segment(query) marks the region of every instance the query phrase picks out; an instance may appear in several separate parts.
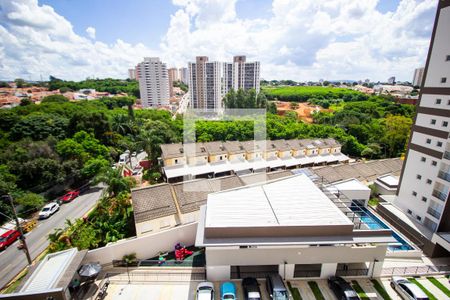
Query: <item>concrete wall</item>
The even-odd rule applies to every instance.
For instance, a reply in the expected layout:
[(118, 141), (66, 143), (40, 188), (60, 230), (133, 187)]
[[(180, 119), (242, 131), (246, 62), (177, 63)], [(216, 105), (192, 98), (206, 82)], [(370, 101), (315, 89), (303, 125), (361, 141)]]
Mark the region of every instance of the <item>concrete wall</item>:
[(306, 149), (302, 149), (300, 150), (293, 150), (292, 155), (292, 156), (305, 155), (306, 155)]
[(229, 154), (229, 158), (230, 162), (232, 160), (241, 159), (245, 159), (246, 156), (245, 153), (240, 153), (238, 154)]
[(275, 150), (273, 151), (265, 151), (264, 154), (264, 159), (266, 159), (266, 160), (270, 158), (277, 157), (277, 152), (279, 152)]
[[(224, 161), (228, 160), (228, 154), (219, 154), (217, 155), (209, 155), (209, 162), (217, 162)], [(219, 158), (222, 157), (222, 159)]]
[(397, 189), (389, 189), (387, 188), (383, 185), (376, 181), (374, 183), (376, 189), (376, 193), (380, 195), (395, 195), (397, 191)]
[(306, 155), (309, 155), (307, 156), (311, 155), (318, 154), (318, 148), (314, 148), (316, 149), (306, 149)]
[(208, 161), (208, 156), (206, 155), (202, 155), (200, 156), (188, 157), (188, 159), (187, 160), (189, 165), (194, 165), (203, 163), (207, 163)]
[(176, 215), (170, 215), (172, 216), (168, 216), (139, 223), (136, 223), (136, 232), (138, 237), (143, 235), (146, 234), (153, 233), (170, 228), (175, 227), (178, 223)]
[(173, 251), (174, 245), (179, 242), (181, 242), (188, 246), (194, 245), (197, 227), (197, 223), (191, 223), (159, 232), (138, 237), (109, 244), (107, 246), (89, 251), (86, 256), (84, 261), (89, 262), (100, 262), (100, 264), (105, 264), (110, 263), (114, 260), (120, 260), (123, 256), (135, 252), (138, 259), (147, 259), (156, 256), (161, 251)]
[[(186, 163), (186, 158), (182, 156), (182, 157), (166, 159), (164, 161), (164, 166), (181, 165), (187, 164)], [(175, 163), (175, 160), (177, 160), (177, 163)]]
[(64, 290), (61, 288), (57, 289), (56, 289), (39, 292), (33, 293), (24, 293), (4, 294), (0, 295), (0, 299), (23, 300), (46, 300), (50, 299), (59, 300), (69, 300), (69, 296), (65, 294)]
[(289, 279), (293, 278), (295, 264), (322, 264), (322, 270), (321, 277), (324, 278), (335, 274), (337, 263), (354, 263), (379, 261), (375, 275), (379, 272), (386, 254), (387, 246), (369, 247), (326, 246), (320, 247), (310, 247), (292, 246), (278, 247), (261, 246), (257, 248), (221, 247), (206, 247), (207, 276), (208, 280), (230, 280), (230, 266), (272, 265), (279, 265), (280, 276), (284, 276), (284, 265), (286, 261), (286, 278)]

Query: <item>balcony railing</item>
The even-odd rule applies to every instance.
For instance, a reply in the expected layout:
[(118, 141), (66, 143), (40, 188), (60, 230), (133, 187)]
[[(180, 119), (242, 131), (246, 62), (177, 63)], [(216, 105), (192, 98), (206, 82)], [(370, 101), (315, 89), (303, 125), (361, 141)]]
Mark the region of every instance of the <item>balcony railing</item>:
[(432, 195), (437, 198), (443, 201), (446, 201), (448, 194), (446, 193), (444, 193), (438, 190), (433, 190)]
[(450, 160), (450, 151), (445, 151), (444, 154), (443, 158), (444, 157), (446, 159)]
[(450, 173), (443, 171), (439, 171), (438, 176), (438, 177), (447, 181), (448, 182), (450, 182)]
[(434, 209), (430, 207), (427, 209), (427, 213), (436, 218), (439, 219), (441, 215), (441, 213), (435, 209)]

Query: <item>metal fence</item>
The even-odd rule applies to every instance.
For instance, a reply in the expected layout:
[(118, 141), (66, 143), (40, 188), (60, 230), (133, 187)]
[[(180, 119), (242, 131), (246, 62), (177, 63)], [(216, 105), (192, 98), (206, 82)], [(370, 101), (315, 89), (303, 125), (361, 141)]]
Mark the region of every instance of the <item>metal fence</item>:
[(446, 265), (443, 265), (439, 266), (425, 266), (403, 267), (399, 267), (383, 268), (381, 274), (383, 276), (406, 275), (415, 275), (438, 274), (449, 274), (450, 272), (450, 266)]
[(294, 277), (297, 278), (301, 278), (316, 277), (320, 277), (321, 271), (322, 270), (295, 270), (294, 273)]
[(253, 272), (240, 272), (232, 271), (231, 274), (231, 279), (243, 279), (249, 277), (258, 278), (262, 279), (274, 274), (278, 274), (278, 272), (267, 271)]
[(368, 268), (364, 268), (362, 269), (355, 269), (337, 270), (336, 272), (336, 276), (367, 276), (369, 271), (369, 269)]

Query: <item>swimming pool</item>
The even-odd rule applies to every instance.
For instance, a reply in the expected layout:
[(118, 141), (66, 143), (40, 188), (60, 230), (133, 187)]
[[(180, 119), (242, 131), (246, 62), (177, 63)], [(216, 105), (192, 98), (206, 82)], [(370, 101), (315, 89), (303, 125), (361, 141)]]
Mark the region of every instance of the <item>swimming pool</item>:
[[(392, 245), (388, 246), (388, 250), (393, 251), (405, 251), (414, 250), (414, 248), (398, 234), (391, 228), (382, 221), (376, 216), (372, 213), (366, 208), (362, 206), (353, 203), (351, 209), (360, 217), (361, 221), (367, 225), (371, 229), (392, 229), (392, 235), (401, 245)], [(356, 211), (358, 210), (362, 210), (364, 212)]]

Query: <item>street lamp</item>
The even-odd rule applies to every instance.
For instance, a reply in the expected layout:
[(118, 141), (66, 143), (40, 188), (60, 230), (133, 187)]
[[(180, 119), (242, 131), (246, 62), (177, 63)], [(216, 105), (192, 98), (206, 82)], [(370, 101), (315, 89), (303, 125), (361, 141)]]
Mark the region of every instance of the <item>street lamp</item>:
[[(24, 234), (23, 233), (19, 220), (17, 216), (16, 210), (14, 205), (12, 196), (8, 194), (6, 195), (2, 195), (1, 198), (8, 198), (10, 202), (14, 215), (15, 223), (16, 221), (16, 226), (20, 234), (20, 239), (23, 245), (23, 248), (27, 258), (28, 264), (31, 265), (32, 263), (31, 256), (30, 258), (29, 250), (26, 243)], [(3, 214), (1, 214), (7, 217), (11, 220), (13, 220), (12, 218)]]

